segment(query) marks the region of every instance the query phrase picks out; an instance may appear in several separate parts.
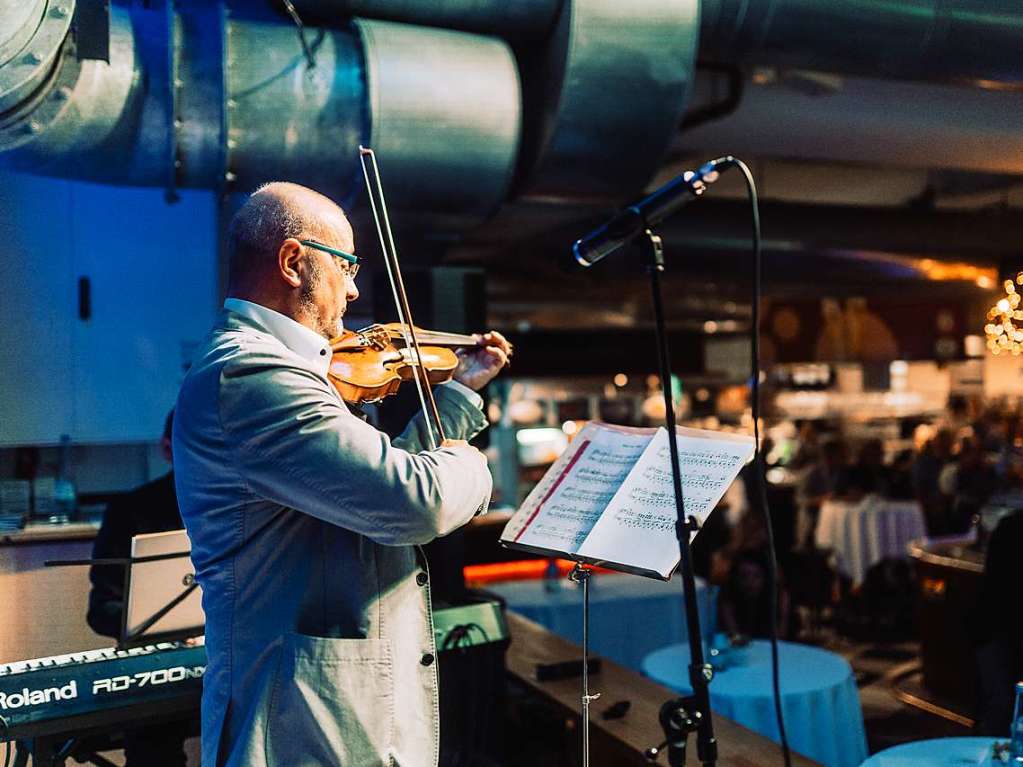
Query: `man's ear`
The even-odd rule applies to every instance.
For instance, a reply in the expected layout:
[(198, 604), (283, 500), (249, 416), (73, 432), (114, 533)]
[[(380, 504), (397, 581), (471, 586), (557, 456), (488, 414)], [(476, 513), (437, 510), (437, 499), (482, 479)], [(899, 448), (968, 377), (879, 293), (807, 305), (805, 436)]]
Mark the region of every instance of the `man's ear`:
[(303, 253), (303, 249), (300, 243), (295, 238), (287, 238), (282, 244), (278, 253), (278, 269), (280, 277), (293, 288), (301, 287), (301, 277), (300, 264)]

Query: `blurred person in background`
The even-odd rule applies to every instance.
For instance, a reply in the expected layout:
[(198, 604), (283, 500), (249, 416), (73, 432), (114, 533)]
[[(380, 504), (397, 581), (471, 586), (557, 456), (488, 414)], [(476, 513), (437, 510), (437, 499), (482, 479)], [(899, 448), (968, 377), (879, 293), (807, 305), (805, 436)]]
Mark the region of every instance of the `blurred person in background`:
[[(167, 474), (113, 500), (106, 509), (93, 548), (93, 559), (118, 559), (131, 557), (131, 538), (141, 534), (183, 529), (175, 491), (171, 439), (174, 411), (166, 416), (160, 444), (162, 455), (172, 468)], [(197, 726), (198, 715), (194, 721), (172, 722), (124, 732), (126, 767), (182, 767), (187, 763), (182, 743)], [(87, 616), (88, 625), (98, 634), (120, 639), (123, 617), (125, 568), (121, 565), (100, 565), (90, 567), (91, 588)]]
[(948, 430), (956, 441), (973, 436), (974, 432), (974, 420), (970, 401), (962, 395), (949, 395), (946, 412), (938, 419), (935, 425), (938, 430)]
[(915, 499), (912, 468), (916, 457), (914, 451), (910, 449), (905, 449), (896, 454), (888, 469), (888, 497), (894, 500), (900, 500), (907, 501)]
[[(730, 636), (740, 635), (756, 638), (768, 638), (771, 632), (771, 601), (769, 597), (769, 554), (765, 548), (740, 551), (732, 562), (730, 571), (718, 597), (718, 622), (723, 632)], [(784, 586), (779, 581), (778, 592), (778, 634), (780, 638), (786, 635), (785, 628), (788, 624), (789, 602)]]
[(856, 462), (837, 478), (834, 490), (836, 495), (852, 501), (857, 501), (867, 495), (873, 494), (885, 497), (888, 493), (890, 483), (887, 469), (884, 464), (884, 450), (882, 441), (876, 438), (865, 441), (859, 449)]
[(848, 449), (845, 442), (840, 439), (833, 439), (821, 444), (819, 459), (804, 471), (798, 482), (796, 492), (797, 513), (795, 543), (795, 548), (812, 548), (821, 504), (832, 495), (847, 466)]
[(962, 533), (969, 529), (974, 516), (978, 514), (994, 490), (997, 478), (994, 468), (987, 463), (986, 456), (978, 440), (968, 436), (962, 440), (954, 460), (946, 464), (939, 475), (939, 489), (945, 497), (949, 514), (949, 532)]
[(989, 405), (982, 413), (975, 425), (975, 435), (986, 452), (993, 453), (1001, 453), (1009, 443), (1008, 436), (1008, 420), (1003, 410), (995, 405)]
[(1019, 590), (1023, 580), (1023, 511), (1016, 511), (1000, 521), (989, 540), (979, 600), (968, 624), (974, 643), (977, 674), (977, 708), (975, 729), (978, 735), (1005, 737), (1008, 733), (1013, 710), (1015, 681), (1023, 678), (1023, 613), (1020, 609)]
[(787, 464), (788, 468), (794, 471), (802, 469), (813, 464), (820, 458), (820, 435), (817, 427), (813, 421), (808, 420), (802, 422), (798, 428), (797, 444), (791, 460)]
[(755, 475), (752, 463), (745, 465), (727, 491), (721, 503), (726, 508), (708, 518), (708, 522), (717, 517), (712, 545), (699, 544), (700, 538), (706, 534), (704, 529), (694, 542), (694, 569), (698, 552), (697, 545), (701, 545), (699, 552), (701, 566), (706, 572), (697, 573), (713, 584), (722, 585), (727, 582), (735, 559), (743, 551), (764, 549), (767, 545), (767, 529), (760, 505), (752, 502), (755, 491)]
[(949, 528), (948, 511), (948, 499), (941, 491), (939, 480), (942, 471), (952, 457), (953, 435), (949, 429), (938, 429), (926, 443), (913, 466), (913, 483), (916, 498), (921, 505), (927, 525), (929, 535), (933, 536), (945, 534)]

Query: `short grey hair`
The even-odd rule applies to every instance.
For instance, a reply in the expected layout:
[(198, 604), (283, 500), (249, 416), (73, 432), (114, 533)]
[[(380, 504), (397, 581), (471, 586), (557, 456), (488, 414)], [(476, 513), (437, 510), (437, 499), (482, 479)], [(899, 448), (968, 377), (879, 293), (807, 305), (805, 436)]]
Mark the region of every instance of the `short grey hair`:
[(233, 217), (228, 228), (227, 249), (229, 268), (229, 286), (237, 287), (274, 262), (280, 245), (288, 238), (325, 240), (335, 235), (336, 225), (325, 220), (322, 212), (308, 202), (327, 203), (329, 209), (344, 218), (342, 209), (326, 197), (308, 188), (288, 182), (272, 182), (263, 185), (254, 192)]

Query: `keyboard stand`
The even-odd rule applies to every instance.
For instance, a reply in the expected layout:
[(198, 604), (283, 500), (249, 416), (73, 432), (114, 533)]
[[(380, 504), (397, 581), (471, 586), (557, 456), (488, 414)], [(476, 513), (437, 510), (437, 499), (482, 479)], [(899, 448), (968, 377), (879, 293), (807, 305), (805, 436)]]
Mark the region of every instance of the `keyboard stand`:
[(77, 759), (86, 759), (99, 767), (117, 767), (101, 756), (75, 753), (76, 746), (82, 739), (90, 736), (122, 732), (127, 728), (197, 718), (199, 714), (201, 690), (166, 699), (137, 703), (123, 708), (99, 711), (33, 725), (23, 725), (22, 728), (34, 728), (33, 737), (16, 740), (14, 767), (26, 767), (30, 755), (33, 767), (64, 767), (73, 754)]
[(14, 767), (27, 767), (29, 756), (33, 757), (33, 765), (64, 765), (69, 758), (80, 764), (85, 763), (95, 765), (95, 767), (117, 767), (116, 764), (94, 752), (83, 753), (84, 749), (79, 748), (80, 739), (77, 735), (65, 740), (62, 735), (54, 737), (44, 737), (33, 739), (31, 749), (20, 741), (15, 744), (16, 749), (15, 754)]
[(52, 737), (41, 737), (28, 741), (15, 741), (16, 751), (14, 763), (14, 767), (27, 767), (30, 754), (33, 766), (38, 765), (42, 767), (50, 765), (65, 765), (66, 757), (57, 760), (56, 756), (58, 749), (62, 746), (61, 742), (62, 738)]

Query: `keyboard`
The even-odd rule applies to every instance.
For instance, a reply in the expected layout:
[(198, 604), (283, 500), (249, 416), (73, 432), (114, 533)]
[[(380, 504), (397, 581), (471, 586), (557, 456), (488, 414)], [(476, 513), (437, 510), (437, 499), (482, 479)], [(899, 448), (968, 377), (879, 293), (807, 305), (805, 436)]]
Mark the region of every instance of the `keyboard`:
[(201, 680), (206, 667), (205, 648), (201, 637), (190, 642), (168, 642), (122, 650), (112, 648), (79, 652), (0, 665), (0, 715), (7, 721), (7, 732), (0, 732), (0, 740), (27, 737), (42, 730), (35, 725), (156, 701), (190, 698), (197, 707), (201, 691)]
[[(168, 642), (122, 650), (112, 648), (79, 652), (0, 665), (0, 714), (7, 722), (6, 731), (0, 726), (0, 742), (75, 729), (79, 727), (125, 724), (151, 711), (155, 716), (168, 710), (183, 711), (191, 707), (198, 712), (202, 679), (207, 664), (203, 637), (190, 642)], [(508, 640), (507, 627), (499, 605), (493, 601), (434, 610), (434, 629), (438, 650), (442, 653)]]

